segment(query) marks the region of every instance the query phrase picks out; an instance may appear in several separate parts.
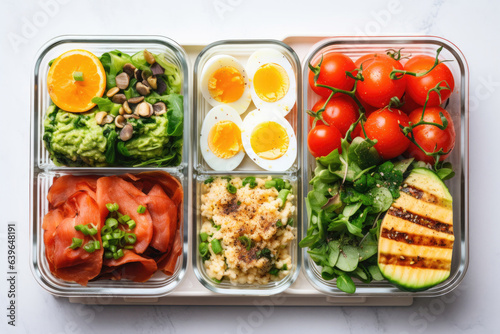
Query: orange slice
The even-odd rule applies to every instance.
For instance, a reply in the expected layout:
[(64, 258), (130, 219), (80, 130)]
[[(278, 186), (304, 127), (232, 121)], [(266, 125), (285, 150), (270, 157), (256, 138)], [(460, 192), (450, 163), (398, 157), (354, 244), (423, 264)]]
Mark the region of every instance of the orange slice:
[(60, 55), (52, 64), (49, 70), (47, 79), (48, 91), (53, 102), (60, 108), (66, 111), (73, 112), (84, 112), (89, 110), (96, 105), (91, 101), (95, 96), (102, 97), (106, 87), (106, 76), (105, 71), (98, 57), (86, 50), (71, 50)]

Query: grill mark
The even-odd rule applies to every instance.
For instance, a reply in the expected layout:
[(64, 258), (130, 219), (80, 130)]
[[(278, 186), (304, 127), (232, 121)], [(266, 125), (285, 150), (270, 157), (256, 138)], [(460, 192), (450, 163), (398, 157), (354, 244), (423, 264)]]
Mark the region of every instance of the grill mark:
[(415, 268), (427, 269), (442, 270), (451, 270), (451, 261), (438, 259), (428, 258), (418, 256), (416, 257), (406, 257), (401, 255), (397, 255), (384, 253), (379, 253), (379, 263), (384, 264), (391, 265), (395, 265), (408, 267)]
[(440, 232), (448, 234), (453, 235), (453, 226), (449, 224), (443, 223), (439, 221), (431, 219), (427, 217), (424, 217), (409, 211), (394, 207), (391, 207), (387, 212), (389, 215), (397, 217), (418, 225)]
[(406, 185), (401, 188), (401, 192), (402, 192), (416, 199), (421, 200), (428, 203), (433, 204), (444, 207), (448, 207), (449, 203), (442, 199), (424, 190), (418, 188), (412, 185)]
[(383, 228), (381, 233), (381, 237), (385, 238), (399, 242), (403, 242), (410, 245), (426, 246), (435, 247), (445, 248), (452, 249), (454, 241), (446, 239), (420, 235), (418, 234), (407, 233), (398, 231), (393, 228), (389, 229)]

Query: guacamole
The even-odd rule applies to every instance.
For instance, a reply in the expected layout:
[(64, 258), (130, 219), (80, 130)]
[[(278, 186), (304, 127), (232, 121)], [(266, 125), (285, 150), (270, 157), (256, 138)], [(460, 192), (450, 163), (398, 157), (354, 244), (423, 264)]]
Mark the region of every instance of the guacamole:
[[(149, 165), (166, 166), (176, 166), (180, 164), (182, 151), (182, 119), (176, 118), (182, 110), (170, 111), (162, 115), (154, 115), (148, 118), (131, 119), (127, 122), (133, 126), (133, 135), (130, 140), (122, 141), (119, 135), (120, 129), (113, 123), (102, 125), (97, 124), (96, 115), (100, 110), (96, 108), (89, 112), (77, 114), (64, 111), (53, 105), (48, 109), (44, 124), (44, 143), (54, 163), (59, 166), (63, 165), (76, 167), (83, 166), (145, 166)], [(182, 96), (174, 96), (176, 103), (171, 105), (176, 109), (182, 106)]]
[(106, 129), (111, 127), (110, 123), (102, 127), (96, 123), (95, 116), (96, 111), (80, 114), (75, 114), (63, 111), (54, 106), (50, 107), (44, 123), (45, 130), (44, 139), (46, 147), (51, 154), (52, 159), (56, 165), (83, 166), (81, 165), (102, 166), (106, 166), (106, 160), (105, 153), (106, 151), (107, 141), (103, 133)]

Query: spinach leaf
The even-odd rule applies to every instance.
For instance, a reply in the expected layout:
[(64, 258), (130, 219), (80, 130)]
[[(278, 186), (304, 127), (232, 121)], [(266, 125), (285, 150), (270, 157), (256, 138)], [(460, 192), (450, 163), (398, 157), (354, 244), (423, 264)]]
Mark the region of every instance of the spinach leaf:
[(106, 161), (107, 163), (112, 164), (115, 162), (116, 154), (116, 142), (118, 138), (118, 135), (116, 131), (112, 130), (108, 132), (107, 138), (106, 149), (105, 153)]

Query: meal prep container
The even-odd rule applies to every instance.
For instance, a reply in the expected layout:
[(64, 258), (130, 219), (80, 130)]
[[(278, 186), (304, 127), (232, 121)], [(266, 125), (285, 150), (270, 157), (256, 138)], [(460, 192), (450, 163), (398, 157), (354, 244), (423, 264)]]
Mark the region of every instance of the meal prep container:
[[(45, 289), (56, 296), (75, 297), (111, 296), (116, 297), (159, 297), (165, 295), (178, 285), (186, 272), (187, 260), (187, 232), (189, 212), (188, 197), (188, 169), (190, 140), (189, 94), (188, 68), (185, 51), (176, 43), (167, 38), (156, 36), (143, 37), (139, 36), (100, 37), (84, 36), (62, 36), (48, 42), (39, 50), (33, 70), (32, 88), (31, 123), (30, 224), (30, 237), (31, 241), (30, 266), (37, 282)], [(103, 53), (117, 49), (130, 54), (146, 49), (154, 53), (164, 53), (167, 59), (179, 68), (183, 82), (181, 93), (184, 97), (184, 144), (182, 162), (179, 166), (166, 168), (69, 167), (55, 166), (43, 144), (43, 122), (50, 100), (47, 88), (47, 76), (49, 68), (49, 61), (72, 49), (85, 49), (99, 56)], [(181, 222), (182, 234), (184, 239), (183, 254), (179, 257), (174, 274), (169, 277), (158, 271), (148, 282), (140, 283), (123, 280), (118, 281), (102, 280), (91, 282), (85, 287), (75, 283), (70, 283), (54, 277), (50, 271), (46, 260), (42, 226), (43, 218), (48, 211), (47, 193), (55, 177), (68, 174), (77, 175), (118, 175), (126, 173), (137, 173), (154, 169), (168, 172), (179, 180), (184, 190), (184, 218)]]
[[(329, 38), (312, 36), (287, 37), (283, 42), (271, 40), (222, 41), (207, 45), (179, 45), (164, 37), (146, 36), (62, 36), (48, 42), (37, 55), (32, 77), (30, 195), (30, 267), (37, 282), (52, 295), (68, 297), (71, 302), (96, 304), (217, 305), (316, 305), (411, 305), (413, 297), (438, 296), (452, 291), (464, 277), (469, 261), (468, 244), (468, 68), (464, 57), (458, 48), (444, 39), (433, 37), (346, 37)], [(455, 241), (451, 274), (446, 282), (423, 292), (403, 292), (384, 281), (367, 284), (357, 282), (357, 292), (352, 296), (337, 289), (334, 281), (323, 281), (318, 267), (310, 260), (306, 249), (300, 249), (297, 244), (308, 229), (304, 198), (309, 190), (308, 182), (314, 169), (314, 158), (308, 153), (306, 138), (309, 129), (305, 110), (311, 108), (318, 98), (309, 88), (307, 64), (318, 54), (331, 50), (343, 52), (355, 59), (365, 53), (404, 47), (403, 53), (435, 55), (436, 48), (445, 46), (440, 59), (453, 59), (446, 64), (453, 72), (456, 86), (447, 109), (452, 116), (457, 134), (455, 149), (449, 159), (456, 169), (456, 177), (446, 182), (453, 197)], [(165, 52), (169, 58), (182, 71), (184, 103), (184, 145), (181, 166), (168, 168), (58, 167), (51, 162), (43, 144), (43, 120), (50, 101), (46, 84), (48, 62), (63, 52), (75, 48), (86, 49), (98, 55), (116, 48), (129, 54), (146, 48), (153, 52)], [(92, 175), (117, 175), (125, 173), (137, 173), (152, 170), (166, 170), (180, 181), (184, 189), (184, 251), (172, 278), (158, 272), (147, 283), (103, 280), (89, 283), (87, 287), (62, 281), (51, 274), (46, 261), (41, 224), (48, 207), (46, 196), (54, 177), (67, 174)], [(224, 173), (212, 170), (205, 162), (199, 150), (199, 136), (203, 120), (211, 107), (204, 99), (198, 86), (203, 65), (213, 56), (219, 54), (232, 55), (245, 64), (250, 54), (262, 47), (277, 49), (287, 57), (296, 74), (297, 96), (295, 107), (286, 117), (294, 129), (298, 143), (296, 163), (288, 170), (283, 172), (264, 171), (247, 157), (234, 171)], [(293, 187), (295, 197), (297, 238), (290, 247), (294, 270), (283, 279), (264, 286), (250, 285), (232, 285), (228, 282), (216, 283), (207, 276), (198, 251), (201, 216), (200, 209), (202, 181), (211, 176), (262, 177), (269, 175), (289, 180)], [(193, 66), (188, 69), (188, 58)], [(253, 102), (247, 110), (252, 110)]]
[[(440, 60), (452, 60), (446, 63), (452, 72), (455, 80), (455, 86), (446, 109), (450, 114), (453, 120), (456, 132), (456, 140), (455, 147), (447, 160), (451, 162), (456, 173), (453, 178), (445, 182), (448, 187), (453, 198), (454, 231), (455, 239), (453, 251), (451, 271), (449, 278), (444, 282), (427, 290), (418, 292), (405, 292), (384, 281), (368, 283), (356, 282), (356, 291), (355, 295), (367, 297), (374, 296), (412, 296), (416, 297), (431, 296), (438, 296), (449, 292), (456, 288), (465, 275), (468, 265), (468, 125), (468, 69), (466, 61), (462, 53), (455, 45), (444, 39), (436, 37), (337, 37), (324, 40), (316, 44), (310, 51), (303, 61), (303, 116), (307, 117), (305, 110), (312, 108), (319, 98), (312, 90), (308, 82), (308, 63), (318, 61), (322, 53), (333, 52), (340, 52), (346, 54), (354, 61), (365, 54), (374, 53), (384, 53), (388, 49), (398, 50), (403, 48), (402, 53), (415, 55), (422, 54), (435, 57), (437, 48), (444, 47), (440, 55)], [(304, 248), (303, 255), (305, 273), (311, 284), (321, 292), (330, 295), (347, 297), (347, 294), (337, 289), (335, 280), (328, 281), (321, 278), (321, 269), (313, 262)], [(307, 151), (307, 141), (303, 140), (303, 165), (302, 176), (304, 180), (311, 180), (315, 167), (315, 158)], [(303, 209), (303, 236), (308, 231), (307, 212)], [(305, 197), (312, 186), (303, 181), (303, 192)], [(303, 133), (309, 133), (308, 123), (303, 119)]]
[[(297, 56), (291, 48), (282, 42), (271, 40), (256, 40), (252, 41), (220, 41), (209, 45), (203, 49), (197, 58), (194, 67), (193, 90), (193, 127), (192, 131), (193, 155), (193, 216), (192, 243), (191, 248), (193, 269), (199, 281), (207, 288), (216, 293), (238, 295), (269, 295), (281, 292), (288, 288), (296, 279), (300, 271), (301, 257), (298, 247), (298, 241), (301, 237), (301, 215), (294, 217), (297, 237), (292, 242), (290, 250), (293, 266), (288, 275), (280, 281), (273, 281), (265, 285), (258, 285), (242, 284), (234, 285), (229, 282), (216, 283), (207, 275), (197, 248), (200, 242), (199, 233), (202, 223), (200, 208), (202, 191), (202, 183), (208, 176), (235, 176), (243, 178), (247, 176), (265, 177), (270, 176), (288, 179), (292, 185), (295, 197), (296, 215), (302, 211), (302, 183), (300, 177), (302, 159), (301, 155), (302, 125), (300, 87), (301, 67)], [(272, 48), (282, 53), (290, 63), (294, 71), (297, 84), (297, 95), (296, 104), (285, 118), (291, 125), (295, 132), (297, 141), (297, 157), (295, 162), (288, 170), (281, 172), (267, 171), (258, 166), (246, 155), (242, 162), (235, 170), (226, 172), (215, 171), (208, 166), (201, 154), (199, 141), (203, 120), (212, 107), (204, 98), (202, 94), (200, 84), (203, 67), (209, 59), (217, 55), (229, 55), (234, 57), (244, 65), (251, 54), (260, 48)], [(255, 107), (252, 102), (245, 113), (241, 114), (242, 119)]]

